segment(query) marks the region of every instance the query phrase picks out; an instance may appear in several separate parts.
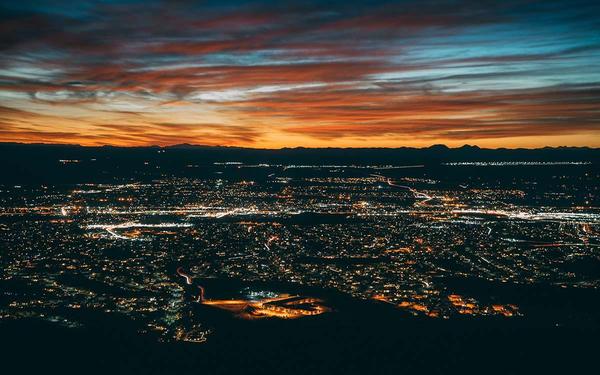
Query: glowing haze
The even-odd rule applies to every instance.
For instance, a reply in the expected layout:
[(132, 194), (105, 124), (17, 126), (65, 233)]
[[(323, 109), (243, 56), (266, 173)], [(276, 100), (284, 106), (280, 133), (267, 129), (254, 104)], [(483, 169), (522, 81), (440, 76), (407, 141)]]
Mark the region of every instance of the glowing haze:
[(0, 1), (0, 141), (85, 144), (89, 145), (166, 145), (182, 143), (278, 148), (299, 146), (382, 147), (477, 144), (486, 147), (532, 147), (566, 145), (600, 147), (600, 1), (484, 1), (272, 1), (254, 2), (216, 1), (59, 1)]

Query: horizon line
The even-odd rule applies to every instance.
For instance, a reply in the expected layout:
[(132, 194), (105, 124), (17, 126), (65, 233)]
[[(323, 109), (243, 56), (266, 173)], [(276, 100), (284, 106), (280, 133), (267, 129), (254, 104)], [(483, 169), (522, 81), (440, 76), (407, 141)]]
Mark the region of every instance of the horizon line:
[(166, 145), (137, 145), (127, 146), (110, 144), (94, 145), (86, 145), (71, 143), (55, 143), (33, 142), (8, 142), (0, 141), (0, 146), (12, 145), (23, 146), (44, 146), (92, 148), (114, 148), (131, 149), (154, 148), (182, 148), (186, 147), (193, 148), (213, 148), (236, 149), (272, 151), (285, 150), (296, 150), (300, 149), (307, 150), (395, 150), (403, 149), (424, 150), (435, 148), (444, 148), (450, 150), (457, 150), (467, 148), (483, 150), (533, 150), (556, 149), (577, 149), (600, 150), (600, 147), (588, 146), (570, 146), (566, 145), (556, 146), (528, 147), (499, 147), (495, 148), (481, 147), (475, 144), (465, 144), (461, 146), (452, 147), (439, 143), (421, 147), (406, 146), (388, 147), (311, 147), (301, 146), (274, 148), (255, 147), (243, 146), (216, 145), (183, 143)]

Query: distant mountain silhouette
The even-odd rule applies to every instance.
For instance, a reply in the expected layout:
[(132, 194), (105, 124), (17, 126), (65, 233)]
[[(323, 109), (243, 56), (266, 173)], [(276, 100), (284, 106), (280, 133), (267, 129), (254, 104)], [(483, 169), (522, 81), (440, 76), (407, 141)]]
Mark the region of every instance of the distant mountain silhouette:
[(600, 149), (584, 147), (567, 147), (531, 149), (486, 149), (468, 145), (456, 148), (450, 148), (444, 145), (435, 145), (425, 148), (303, 148), (259, 149), (182, 144), (171, 146), (126, 147), (108, 146), (91, 147), (75, 145), (39, 144), (0, 143), (0, 164), (2, 168), (0, 183), (26, 182), (45, 183), (111, 181), (115, 178), (127, 179), (138, 178), (160, 178), (166, 175), (180, 175), (189, 166), (211, 166), (216, 162), (234, 161), (249, 164), (268, 163), (272, 164), (345, 165), (351, 164), (364, 165), (415, 165), (438, 166), (445, 162), (468, 161), (585, 161), (594, 162), (593, 168), (599, 167), (596, 161), (600, 159)]
[(472, 145), (466, 144), (459, 147), (452, 148), (444, 144), (436, 144), (426, 147), (409, 147), (405, 146), (395, 147), (322, 147), (318, 148), (298, 146), (300, 147), (286, 147), (278, 149), (260, 148), (255, 148), (236, 146), (222, 146), (184, 143), (166, 146), (153, 145), (145, 146), (117, 146), (113, 145), (93, 146), (84, 146), (77, 144), (28, 143), (10, 142), (0, 142), (0, 152), (3, 148), (16, 146), (27, 147), (69, 148), (94, 149), (102, 148), (105, 149), (168, 149), (206, 149), (217, 150), (221, 149), (228, 150), (266, 150), (270, 151), (293, 150), (434, 150), (438, 151), (451, 150), (555, 150), (600, 150), (600, 148), (596, 148), (584, 146), (559, 146), (555, 147), (547, 146), (539, 148), (482, 148), (476, 145)]

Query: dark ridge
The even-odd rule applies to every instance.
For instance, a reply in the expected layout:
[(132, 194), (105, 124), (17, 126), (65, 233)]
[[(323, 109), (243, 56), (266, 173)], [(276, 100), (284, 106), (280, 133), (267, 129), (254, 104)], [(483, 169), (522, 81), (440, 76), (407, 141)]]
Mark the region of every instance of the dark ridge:
[(3, 169), (0, 175), (0, 184), (110, 182), (116, 180), (149, 180), (173, 176), (199, 176), (190, 172), (190, 165), (195, 168), (196, 173), (215, 173), (208, 170), (219, 162), (238, 162), (246, 164), (317, 165), (379, 165), (439, 167), (448, 162), (483, 161), (549, 161), (592, 162), (587, 168), (597, 168), (600, 157), (600, 150), (586, 147), (571, 147), (528, 149), (485, 149), (469, 145), (451, 149), (444, 145), (436, 145), (426, 148), (305, 148), (259, 149), (184, 144), (165, 147), (158, 146), (134, 147), (100, 146), (92, 147), (75, 145), (39, 144), (0, 143), (0, 163)]

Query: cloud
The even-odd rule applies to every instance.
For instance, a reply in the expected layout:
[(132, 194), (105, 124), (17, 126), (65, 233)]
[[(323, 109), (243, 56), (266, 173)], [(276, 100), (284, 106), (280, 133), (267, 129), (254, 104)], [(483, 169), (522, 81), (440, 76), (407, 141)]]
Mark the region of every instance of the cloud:
[(277, 146), (333, 142), (343, 147), (354, 139), (377, 142), (387, 135), (396, 142), (410, 141), (425, 144), (464, 139), (540, 138), (574, 133), (582, 143), (600, 141), (588, 135), (600, 126), (597, 58), (600, 42), (594, 32), (600, 25), (596, 17), (600, 4), (590, 1), (402, 1), (321, 2), (317, 1), (257, 1), (240, 3), (233, 1), (83, 1), (75, 3), (59, 0), (47, 3), (25, 1), (0, 3), (0, 98), (5, 106), (0, 113), (3, 140), (52, 141), (131, 144), (197, 143), (259, 146)]

